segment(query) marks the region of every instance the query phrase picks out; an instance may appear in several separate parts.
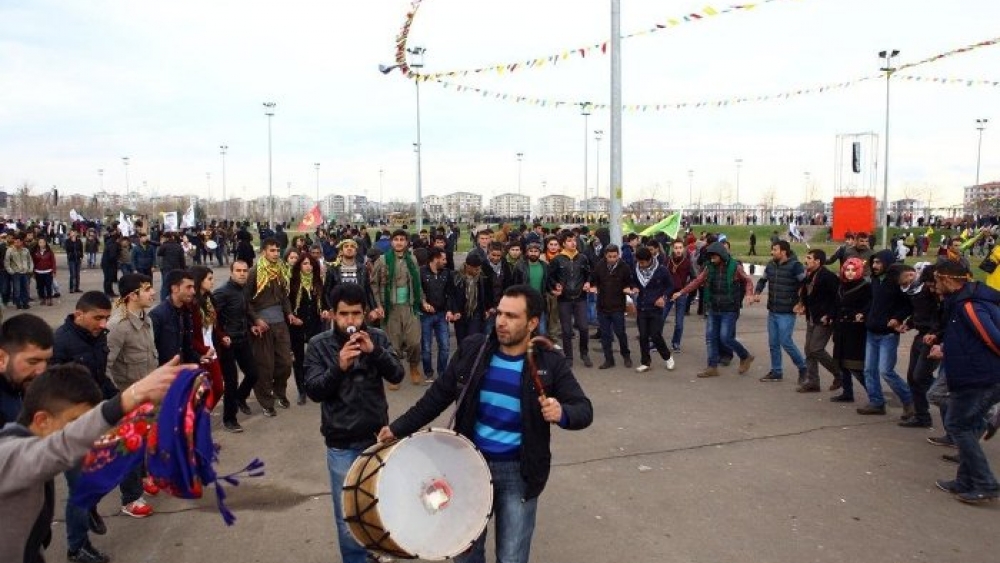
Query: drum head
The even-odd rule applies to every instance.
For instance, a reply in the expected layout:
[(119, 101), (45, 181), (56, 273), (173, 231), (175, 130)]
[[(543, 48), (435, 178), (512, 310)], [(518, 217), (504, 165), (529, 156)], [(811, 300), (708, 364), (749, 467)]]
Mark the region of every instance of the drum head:
[(218, 245), (216, 241), (212, 240), (208, 240), (210, 241), (207, 241), (206, 246), (208, 249), (213, 250), (217, 249)]
[(393, 540), (401, 547), (418, 558), (429, 560), (438, 560), (456, 556), (467, 550), (485, 528), (491, 513), (493, 492), (490, 472), (483, 457), (468, 439), (449, 430), (431, 429), (409, 436), (393, 448), (379, 477), (376, 494), (382, 519)]

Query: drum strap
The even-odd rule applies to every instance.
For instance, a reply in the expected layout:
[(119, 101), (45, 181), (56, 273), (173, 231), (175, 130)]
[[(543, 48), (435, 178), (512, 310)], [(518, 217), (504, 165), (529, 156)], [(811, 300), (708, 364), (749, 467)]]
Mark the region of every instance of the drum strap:
[(478, 382), (479, 377), (478, 370), (483, 358), (485, 352), (490, 342), (491, 332), (488, 332), (486, 338), (478, 351), (476, 358), (470, 371), (469, 380), (464, 386), (456, 402), (447, 427), (452, 430), (456, 430), (455, 427), (458, 410), (463, 403), (470, 388), (474, 387)]

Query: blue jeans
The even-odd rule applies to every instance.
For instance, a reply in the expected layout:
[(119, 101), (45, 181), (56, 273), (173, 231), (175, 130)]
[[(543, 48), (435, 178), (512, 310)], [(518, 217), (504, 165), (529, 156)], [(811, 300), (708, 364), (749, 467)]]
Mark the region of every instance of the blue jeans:
[(781, 352), (783, 348), (800, 372), (806, 370), (805, 359), (793, 340), (793, 333), (796, 319), (796, 315), (792, 313), (779, 313), (769, 312), (767, 320), (769, 349), (770, 353), (771, 372), (779, 377), (782, 373), (782, 359)]
[(675, 312), (674, 328), (670, 344), (675, 349), (680, 349), (684, 327), (684, 322), (687, 309), (687, 303), (689, 296), (685, 294), (680, 296), (676, 301), (667, 300), (663, 312), (664, 321), (666, 321), (672, 307)]
[(87, 253), (88, 263), (88, 268), (94, 268), (96, 264), (97, 258), (97, 253), (95, 252), (89, 252)]
[(989, 387), (955, 390), (950, 390), (945, 428), (959, 449), (959, 466), (956, 479), (960, 489), (971, 492), (996, 493), (1000, 488), (979, 443), (986, 427), (985, 417), (993, 404), (1000, 400), (1000, 384), (995, 384)]
[(344, 520), (344, 516), (341, 491), (346, 477), (354, 460), (362, 453), (362, 449), (343, 449), (327, 448), (327, 464), (329, 472), (334, 509), (334, 514), (342, 563), (366, 563), (367, 551), (360, 545), (356, 541), (350, 533), (347, 525)]
[(69, 291), (71, 292), (79, 289), (80, 283), (80, 273), (81, 265), (79, 261), (70, 261), (66, 264), (68, 265), (69, 281)]
[(443, 375), (449, 359), (449, 324), (445, 319), (445, 312), (441, 311), (433, 314), (423, 313), (420, 318), (421, 328), (421, 356), (424, 375), (428, 378), (434, 377), (432, 354), (433, 339), (436, 339), (438, 345), (437, 368), (437, 376)]
[(165, 301), (169, 297), (170, 293), (170, 289), (166, 283), (166, 280), (168, 272), (161, 269), (161, 277), (160, 300)]
[(119, 264), (119, 270), (123, 276), (129, 274), (134, 273), (134, 269), (132, 264)]
[(597, 298), (596, 294), (592, 293), (587, 293), (587, 321), (589, 325), (595, 325), (598, 323), (597, 314), (596, 304)]
[(720, 345), (731, 349), (742, 360), (748, 357), (749, 353), (746, 349), (735, 337), (736, 323), (739, 317), (739, 312), (715, 312), (709, 311), (706, 320), (706, 341), (708, 345), (708, 367), (715, 367), (719, 366), (720, 350)]
[(11, 274), (12, 294), (12, 299), (16, 305), (27, 307), (29, 299), (29, 293), (28, 275), (26, 274), (14, 273), (16, 274)]
[(907, 383), (895, 372), (895, 366), (900, 335), (896, 333), (886, 334), (879, 334), (868, 331), (866, 336), (865, 375), (865, 385), (870, 405), (878, 407), (884, 406), (885, 400), (882, 392), (881, 379), (885, 380), (904, 405), (912, 404), (912, 395)]
[(72, 552), (80, 549), (89, 542), (89, 527), (90, 509), (76, 506), (69, 501), (77, 483), (81, 477), (81, 470), (79, 465), (63, 473), (67, 482), (68, 490), (65, 513), (67, 540), (67, 549)]
[[(496, 533), (496, 563), (528, 563), (532, 537), (535, 525), (538, 497), (528, 500), (524, 499), (527, 486), (521, 474), (519, 461), (494, 461), (488, 463), (493, 481), (493, 505)], [(455, 558), (457, 563), (485, 563), (485, 544), (487, 532), (486, 531), (474, 542), (470, 551)]]

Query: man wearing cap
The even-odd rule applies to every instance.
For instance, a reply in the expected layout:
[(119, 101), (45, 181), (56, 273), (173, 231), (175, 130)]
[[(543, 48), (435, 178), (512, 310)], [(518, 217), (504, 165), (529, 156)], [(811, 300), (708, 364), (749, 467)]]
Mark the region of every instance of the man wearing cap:
[[(409, 368), (411, 382), (415, 385), (423, 385), (424, 379), (420, 372), (420, 324), (418, 315), (423, 298), (417, 262), (408, 248), (408, 239), (406, 231), (400, 229), (393, 232), (391, 239), (391, 248), (376, 261), (373, 274), (373, 290), (376, 307), (374, 317), (384, 319), (383, 326), (401, 359), (405, 358)], [(389, 389), (397, 389), (399, 385), (393, 385)]]

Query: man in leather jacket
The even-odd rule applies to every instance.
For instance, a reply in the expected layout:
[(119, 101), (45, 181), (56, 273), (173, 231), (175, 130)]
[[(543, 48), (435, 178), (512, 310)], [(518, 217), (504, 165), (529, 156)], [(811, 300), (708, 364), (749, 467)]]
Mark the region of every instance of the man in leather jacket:
[[(493, 484), (494, 513), (502, 516), (497, 519), (496, 561), (527, 562), (539, 496), (546, 485), (551, 464), (550, 435), (552, 424), (568, 430), (583, 430), (593, 422), (593, 407), (560, 352), (539, 345), (533, 353), (534, 375), (527, 357), (530, 337), (537, 328), (544, 306), (542, 295), (527, 285), (516, 285), (507, 289), (498, 306), (495, 337), (482, 334), (468, 337), (452, 359), (444, 375), (436, 380), (417, 404), (378, 434), (380, 441), (406, 436), (429, 424), (451, 405), (457, 402), (456, 431), (472, 440), (484, 455), (490, 468)], [(485, 532), (474, 543), (470, 553), (457, 559), (476, 563), (485, 561)], [(538, 380), (544, 389), (535, 388)]]
[(577, 239), (571, 232), (565, 231), (558, 236), (563, 248), (549, 264), (549, 290), (558, 298), (563, 350), (572, 367), (573, 353), (572, 347), (574, 324), (579, 333), (579, 348), (581, 359), (586, 367), (592, 367), (592, 362), (589, 356), (588, 339), (587, 297), (590, 288), (591, 266), (588, 258), (577, 250)]
[[(248, 277), (249, 266), (244, 260), (236, 259), (230, 265), (230, 280), (213, 293), (218, 322), (225, 337), (218, 349), (219, 359), (224, 381), (223, 408), (223, 422), (225, 430), (238, 433), (242, 431), (236, 416), (237, 410), (246, 415), (252, 414), (247, 400), (257, 380), (257, 365), (254, 360), (250, 340), (250, 318), (244, 290)], [(244, 375), (242, 383), (239, 383), (237, 365)]]
[(303, 384), (308, 397), (321, 404), (321, 429), (327, 448), (327, 462), (333, 495), (335, 522), (337, 527), (341, 558), (344, 563), (366, 563), (367, 551), (353, 539), (344, 520), (341, 491), (346, 476), (353, 462), (365, 449), (374, 444), (377, 431), (388, 423), (388, 405), (383, 383), (400, 384), (405, 370), (393, 350), (385, 331), (364, 325), (367, 297), (359, 284), (345, 283), (336, 286), (331, 295), (334, 328), (310, 339), (304, 362), (305, 372)]

